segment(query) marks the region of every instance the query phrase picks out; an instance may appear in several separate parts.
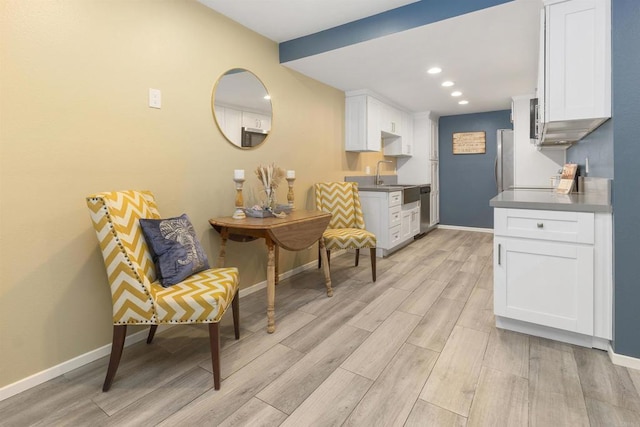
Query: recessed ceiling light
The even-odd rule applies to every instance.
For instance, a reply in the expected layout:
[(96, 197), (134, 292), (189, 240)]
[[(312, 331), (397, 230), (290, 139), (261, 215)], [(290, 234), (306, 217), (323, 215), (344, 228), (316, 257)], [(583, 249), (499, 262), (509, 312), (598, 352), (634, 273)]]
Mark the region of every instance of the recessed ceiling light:
[(267, 94), (267, 95), (264, 96), (263, 99), (268, 100), (272, 99), (271, 98), (271, 96)]
[(442, 70), (442, 69), (438, 67), (433, 67), (426, 71), (430, 74), (437, 74), (443, 71)]
[(462, 95), (462, 92), (458, 91), (455, 91), (451, 93), (451, 96), (456, 97), (458, 97)]
[(465, 105), (469, 103), (470, 102), (466, 100), (462, 100), (458, 102), (461, 105)]
[(441, 85), (441, 86), (446, 87), (450, 87), (454, 85), (454, 82), (452, 81), (444, 81)]

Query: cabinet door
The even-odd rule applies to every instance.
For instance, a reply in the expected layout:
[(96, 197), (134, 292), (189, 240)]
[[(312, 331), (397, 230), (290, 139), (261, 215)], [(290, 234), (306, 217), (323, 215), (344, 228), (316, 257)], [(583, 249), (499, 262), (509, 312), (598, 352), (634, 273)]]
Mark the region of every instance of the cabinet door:
[(431, 161), (431, 183), (430, 210), (431, 208), (430, 217), (431, 225), (439, 224), (439, 174), (438, 170), (439, 166), (439, 161)]
[(270, 130), (270, 119), (268, 116), (256, 113), (248, 112), (242, 112), (242, 125), (243, 127), (259, 129), (264, 130)]
[(438, 126), (437, 121), (431, 119), (430, 124), (430, 151), (429, 156), (432, 161), (438, 160), (438, 132)]
[(546, 120), (551, 121), (611, 117), (610, 102), (610, 0), (573, 0), (549, 5), (546, 12), (547, 44), (546, 67), (547, 75), (545, 80), (547, 104)]
[(383, 104), (382, 113), (381, 127), (381, 131), (390, 134), (399, 136), (402, 135), (402, 113), (398, 110), (388, 105)]
[(241, 146), (242, 134), (242, 112), (231, 108), (225, 108), (225, 127), (224, 132), (227, 137), (237, 146)]
[(346, 97), (345, 102), (345, 150), (357, 152), (377, 151), (381, 151), (381, 136), (380, 123), (382, 111), (382, 103), (374, 98), (366, 95), (359, 95)]
[(411, 226), (412, 214), (412, 210), (406, 210), (402, 211), (401, 234), (401, 241), (409, 240), (412, 236), (411, 232), (412, 228)]
[(494, 237), (494, 310), (496, 315), (560, 329), (589, 335), (593, 335), (594, 251), (593, 246), (523, 239)]
[(420, 206), (412, 210), (411, 223), (411, 236), (414, 236), (420, 233)]

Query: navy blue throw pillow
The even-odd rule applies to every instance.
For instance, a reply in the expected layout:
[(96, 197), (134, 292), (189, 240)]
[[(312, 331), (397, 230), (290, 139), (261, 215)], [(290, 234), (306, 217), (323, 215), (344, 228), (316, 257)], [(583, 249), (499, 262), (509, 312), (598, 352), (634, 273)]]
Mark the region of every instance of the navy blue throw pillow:
[(164, 219), (139, 219), (143, 234), (155, 265), (158, 278), (163, 287), (167, 287), (180, 282), (192, 275), (209, 268), (208, 260), (197, 238), (193, 226), (185, 213), (179, 217)]

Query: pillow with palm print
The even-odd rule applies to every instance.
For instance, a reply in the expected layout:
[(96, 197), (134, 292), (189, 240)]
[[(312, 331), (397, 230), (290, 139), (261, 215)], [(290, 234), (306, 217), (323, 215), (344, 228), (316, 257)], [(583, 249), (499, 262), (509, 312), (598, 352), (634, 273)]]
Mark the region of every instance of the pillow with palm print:
[(209, 268), (208, 260), (201, 245), (196, 236), (195, 231), (187, 215), (183, 214), (179, 217), (163, 219), (139, 219), (144, 237), (155, 265), (158, 279), (163, 286), (167, 287), (180, 282), (192, 275)]

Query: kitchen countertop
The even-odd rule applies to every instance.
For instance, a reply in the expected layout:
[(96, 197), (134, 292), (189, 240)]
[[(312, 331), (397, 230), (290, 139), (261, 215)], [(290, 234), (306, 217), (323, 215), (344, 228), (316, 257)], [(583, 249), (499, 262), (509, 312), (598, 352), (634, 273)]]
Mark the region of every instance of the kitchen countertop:
[(489, 205), (496, 208), (511, 208), (564, 211), (585, 212), (595, 212), (612, 213), (612, 207), (607, 193), (599, 192), (560, 194), (550, 190), (508, 190), (499, 194), (490, 200)]
[(412, 185), (397, 185), (393, 184), (391, 185), (382, 185), (378, 186), (372, 185), (359, 185), (358, 187), (359, 191), (387, 192), (401, 191), (405, 188), (412, 187), (416, 187)]

